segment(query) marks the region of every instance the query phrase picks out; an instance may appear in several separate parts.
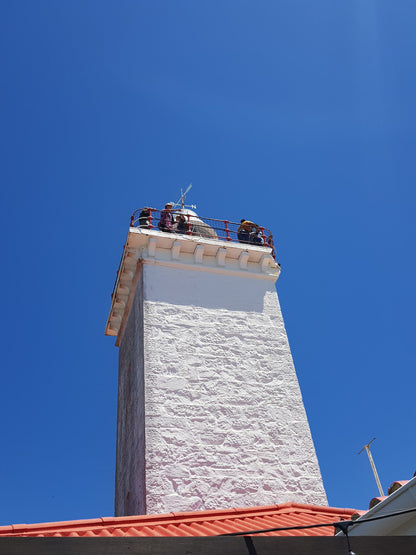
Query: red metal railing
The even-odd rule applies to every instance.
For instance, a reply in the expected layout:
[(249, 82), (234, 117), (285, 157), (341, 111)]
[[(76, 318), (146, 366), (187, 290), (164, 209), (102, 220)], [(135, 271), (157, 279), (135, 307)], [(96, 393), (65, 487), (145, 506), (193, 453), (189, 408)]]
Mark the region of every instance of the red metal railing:
[[(244, 233), (239, 232), (240, 224), (235, 222), (202, 217), (187, 213), (187, 209), (183, 212), (179, 209), (171, 211), (173, 221), (170, 227), (165, 226), (163, 218), (161, 223), (161, 211), (156, 209), (146, 207), (146, 208), (136, 210), (131, 216), (130, 227), (138, 227), (149, 230), (154, 229), (170, 233), (184, 234), (195, 236), (200, 236), (223, 241), (244, 243), (262, 247), (271, 248), (273, 257), (276, 258), (276, 252), (272, 234), (270, 230), (254, 223), (250, 232)], [(177, 216), (182, 216), (184, 219), (180, 223)]]

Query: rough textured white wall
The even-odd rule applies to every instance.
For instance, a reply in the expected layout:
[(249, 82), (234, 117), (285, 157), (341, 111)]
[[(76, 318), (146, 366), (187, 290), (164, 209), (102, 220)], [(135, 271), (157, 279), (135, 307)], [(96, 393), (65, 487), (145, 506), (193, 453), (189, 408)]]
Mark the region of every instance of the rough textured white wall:
[(119, 353), (118, 413), (117, 420), (117, 443), (116, 466), (115, 502), (115, 515), (145, 514), (146, 510), (145, 493), (145, 421), (143, 347), (143, 274), (141, 274), (136, 287), (136, 292), (123, 338), (123, 343)]
[[(144, 400), (144, 413), (139, 417), (139, 409), (128, 409), (131, 416), (123, 425), (130, 428), (123, 436), (132, 439), (118, 445), (117, 472), (121, 474), (121, 468), (134, 465), (135, 457), (142, 458), (145, 468), (145, 510), (149, 513), (262, 505), (292, 501), (326, 505), (326, 498), (273, 281), (145, 265), (143, 269), (143, 327), (136, 322), (140, 311), (131, 314), (120, 346), (120, 359), (125, 369), (132, 365), (128, 360), (143, 357), (144, 393), (140, 390), (142, 379), (133, 380), (131, 386), (140, 389), (129, 394), (139, 403)], [(130, 486), (141, 491), (126, 493), (125, 485), (119, 484), (119, 514), (143, 513), (143, 487), (130, 478)], [(136, 439), (137, 429), (136, 416), (144, 419), (145, 442)], [(143, 346), (133, 343), (139, 327), (143, 332)], [(135, 471), (123, 471), (132, 478)], [(135, 297), (142, 293), (138, 286)]]

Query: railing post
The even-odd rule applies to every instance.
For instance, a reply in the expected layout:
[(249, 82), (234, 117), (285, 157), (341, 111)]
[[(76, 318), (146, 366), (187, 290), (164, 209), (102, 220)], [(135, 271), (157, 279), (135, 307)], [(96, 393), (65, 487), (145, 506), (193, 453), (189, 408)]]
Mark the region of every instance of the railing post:
[(134, 214), (135, 214), (134, 212), (131, 216), (130, 221), (130, 227), (133, 227), (134, 223)]
[(274, 246), (274, 243), (273, 236), (271, 233), (267, 240), (267, 244), (272, 250), (272, 255), (275, 260), (276, 258), (276, 250)]
[(190, 219), (190, 214), (186, 214), (187, 218), (187, 228), (188, 226), (187, 234), (192, 235)]
[(225, 226), (226, 236), (227, 241), (231, 241), (230, 235), (230, 231), (228, 227), (228, 225), (229, 221), (225, 220), (224, 222)]
[(153, 228), (152, 221), (153, 221), (152, 210), (153, 209), (149, 208), (149, 219), (148, 217), (149, 225), (149, 229), (152, 229)]

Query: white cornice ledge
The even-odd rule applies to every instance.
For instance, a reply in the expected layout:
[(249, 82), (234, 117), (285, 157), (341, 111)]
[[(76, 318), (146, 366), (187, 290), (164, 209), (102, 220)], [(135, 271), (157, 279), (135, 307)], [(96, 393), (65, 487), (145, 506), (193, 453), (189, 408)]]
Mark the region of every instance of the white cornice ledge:
[(140, 269), (137, 263), (165, 266), (187, 270), (226, 274), (247, 278), (277, 281), (280, 273), (280, 267), (271, 255), (271, 249), (252, 245), (229, 242), (197, 236), (191, 236), (137, 228), (130, 228), (124, 250), (112, 299), (112, 304), (105, 331), (106, 335), (118, 336), (121, 323), (129, 309)]

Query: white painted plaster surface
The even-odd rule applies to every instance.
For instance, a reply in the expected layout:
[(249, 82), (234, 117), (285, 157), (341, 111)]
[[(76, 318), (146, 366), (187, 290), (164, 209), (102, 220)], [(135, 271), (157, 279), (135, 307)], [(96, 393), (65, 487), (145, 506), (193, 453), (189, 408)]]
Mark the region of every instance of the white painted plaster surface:
[(138, 286), (120, 346), (120, 368), (118, 442), (116, 489), (116, 515), (226, 508), (296, 502), (326, 504), (326, 497), (273, 281), (143, 264), (142, 270), (143, 288)]

